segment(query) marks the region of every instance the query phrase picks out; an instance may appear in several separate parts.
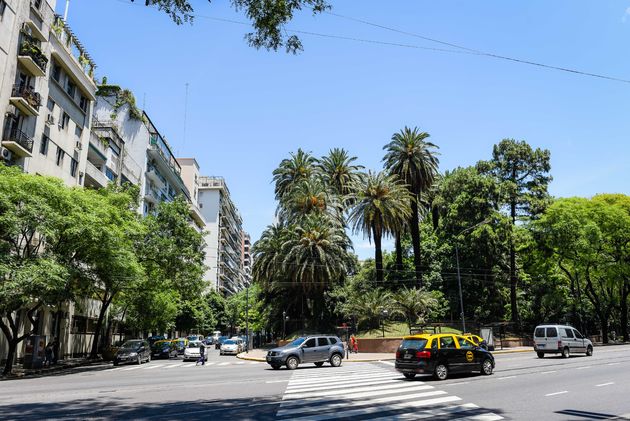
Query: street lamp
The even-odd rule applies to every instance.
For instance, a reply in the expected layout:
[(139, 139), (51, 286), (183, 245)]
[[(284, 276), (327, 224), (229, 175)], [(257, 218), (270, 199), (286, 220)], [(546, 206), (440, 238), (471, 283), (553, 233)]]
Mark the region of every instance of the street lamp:
[(245, 342), (246, 348), (246, 353), (248, 353), (249, 347), (249, 340), (250, 340), (248, 324), (248, 319), (249, 299), (249, 282), (246, 288), (246, 344)]
[[(460, 310), (460, 314), (462, 321), (462, 326), (463, 330), (462, 334), (466, 332), (464, 308), (461, 281), (459, 258), (458, 245), (456, 239), (455, 244), (456, 264), (457, 270), (458, 286), (459, 292)], [(490, 218), (465, 229), (460, 232), (456, 237), (458, 237), (476, 228), (489, 222)]]
[(381, 317), (382, 333), (383, 339), (384, 337), (384, 318), (387, 317), (388, 313), (388, 310), (384, 309), (382, 309), (381, 312)]
[(286, 311), (284, 311), (282, 312), (283, 318), (283, 328), (282, 339), (285, 340), (286, 325), (286, 321), (290, 318), (286, 315)]

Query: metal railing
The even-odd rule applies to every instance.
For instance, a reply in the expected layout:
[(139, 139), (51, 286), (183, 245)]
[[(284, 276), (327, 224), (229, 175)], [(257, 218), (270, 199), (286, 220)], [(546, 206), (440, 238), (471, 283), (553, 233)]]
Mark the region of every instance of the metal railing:
[(14, 142), (18, 144), (25, 149), (30, 153), (32, 152), (34, 143), (33, 139), (28, 136), (16, 127), (9, 127), (11, 126), (5, 128), (3, 135), (3, 141), (9, 141)]
[(25, 85), (14, 85), (13, 87), (11, 97), (20, 97), (26, 100), (30, 106), (38, 110), (41, 105), (41, 97), (39, 93), (35, 92), (33, 88)]
[(32, 37), (23, 34), (24, 39), (21, 44), (19, 51), (19, 55), (25, 55), (30, 57), (44, 73), (46, 69), (48, 62), (48, 58), (45, 56), (40, 47)]

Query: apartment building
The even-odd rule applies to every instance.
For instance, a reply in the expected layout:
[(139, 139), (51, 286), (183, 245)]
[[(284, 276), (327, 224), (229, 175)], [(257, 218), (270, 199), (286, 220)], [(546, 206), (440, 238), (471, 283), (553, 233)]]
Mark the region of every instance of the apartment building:
[(242, 245), (241, 262), (244, 281), (243, 281), (245, 286), (250, 286), (252, 278), (252, 274), (253, 258), (251, 252), (251, 239), (248, 233), (243, 231), (241, 236), (242, 240)]
[(243, 274), (242, 257), (242, 219), (236, 207), (231, 198), (229, 190), (225, 181), (222, 177), (201, 176), (199, 180), (199, 206), (202, 214), (207, 222), (206, 249), (208, 271), (206, 275), (207, 281), (215, 288), (227, 296), (242, 290), (245, 286), (245, 278)]
[(0, 68), (1, 72), (0, 91), (0, 105), (5, 109), (0, 115), (0, 125), (2, 132), (0, 155), (6, 164), (20, 166), (25, 172), (59, 177), (69, 186), (83, 185), (84, 171), (90, 134), (91, 112), (95, 99), (96, 85), (93, 79), (95, 63), (67, 23), (54, 13), (55, 0), (2, 0), (0, 8)]

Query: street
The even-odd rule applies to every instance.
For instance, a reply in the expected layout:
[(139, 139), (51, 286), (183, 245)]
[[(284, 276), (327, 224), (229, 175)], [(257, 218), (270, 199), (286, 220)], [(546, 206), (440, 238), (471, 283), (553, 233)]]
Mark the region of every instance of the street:
[(344, 363), (341, 368), (304, 366), (294, 370), (272, 370), (264, 363), (240, 360), (230, 356), (219, 356), (217, 350), (209, 349), (209, 362), (204, 367), (179, 360), (154, 360), (147, 364), (113, 367), (109, 364), (91, 366), (40, 378), (34, 377), (0, 382), (0, 409), (3, 419), (250, 419), (262, 420), (281, 419), (319, 420), (343, 418), (362, 419), (430, 419), (525, 420), (538, 419), (555, 420), (613, 419), (630, 412), (630, 381), (627, 374), (630, 367), (630, 346), (597, 347), (593, 357), (574, 356), (567, 360), (557, 357), (537, 358), (533, 352), (496, 355), (497, 367), (492, 376), (456, 375), (441, 383), (425, 376), (408, 381), (394, 371), (392, 361), (365, 363)]

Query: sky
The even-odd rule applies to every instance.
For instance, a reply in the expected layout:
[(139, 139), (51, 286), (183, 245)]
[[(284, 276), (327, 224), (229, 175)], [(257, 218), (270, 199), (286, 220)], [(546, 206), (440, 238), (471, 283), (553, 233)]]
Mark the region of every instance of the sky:
[[(549, 188), (553, 196), (590, 196), (602, 192), (630, 194), (630, 84), (475, 55), (431, 50), (455, 48), (328, 14), (313, 16), (306, 11), (299, 13), (286, 29), (374, 41), (378, 43), (301, 34), (304, 51), (297, 55), (249, 48), (244, 38), (250, 26), (218, 20), (247, 21), (243, 15), (230, 9), (228, 1), (191, 0), (197, 16), (193, 24), (175, 25), (167, 15), (128, 0), (70, 0), (68, 23), (98, 66), (96, 75), (133, 91), (138, 100), (179, 157), (196, 157), (203, 174), (223, 176), (254, 242), (274, 218), (275, 207), (271, 173), (281, 160), (300, 147), (320, 157), (334, 147), (344, 147), (368, 169), (382, 170), (382, 148), (403, 126), (416, 126), (432, 135), (430, 140), (439, 146), (441, 172), (491, 158), (492, 146), (505, 137), (528, 141), (534, 147), (550, 149), (553, 181)], [(511, 2), (500, 1), (330, 0), (333, 13), (490, 53), (630, 80), (630, 0), (571, 0)], [(373, 256), (373, 247), (361, 235), (353, 236), (355, 251), (361, 259)], [(66, 1), (58, 0), (57, 11), (62, 12)]]

